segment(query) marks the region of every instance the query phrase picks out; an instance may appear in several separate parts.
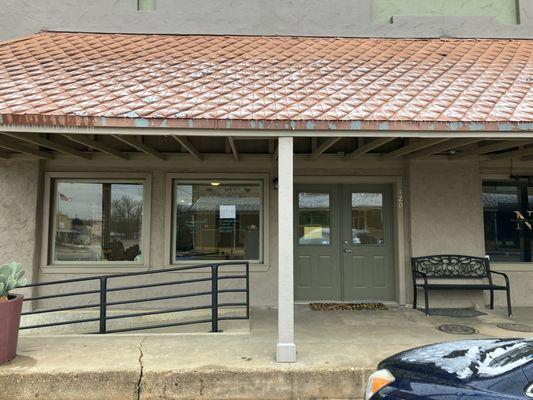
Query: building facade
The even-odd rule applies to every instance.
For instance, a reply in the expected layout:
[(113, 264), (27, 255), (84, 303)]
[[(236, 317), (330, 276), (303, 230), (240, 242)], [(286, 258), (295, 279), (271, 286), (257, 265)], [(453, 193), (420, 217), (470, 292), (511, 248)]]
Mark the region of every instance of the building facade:
[[(249, 260), (251, 267), (251, 306), (279, 308), (279, 361), (294, 361), (293, 302), (330, 301), (390, 302), (405, 305), (413, 302), (410, 257), (433, 254), (489, 255), (493, 269), (509, 273), (514, 306), (533, 306), (533, 266), (531, 258), (533, 178), (533, 68), (527, 3), (515, 1), (486, 8), (498, 14), (479, 17), (459, 8), (449, 28), (461, 32), (453, 21), (499, 21), (493, 35), (522, 39), (370, 39), (194, 35), (159, 35), (47, 32), (0, 44), (0, 222), (0, 247), (4, 261), (17, 260), (23, 264), (33, 282), (233, 260)], [(384, 23), (397, 14), (406, 15), (385, 2), (361, 2), (369, 11), (366, 28), (351, 36), (407, 36), (402, 27)], [(433, 296), (435, 305), (483, 306), (488, 302), (480, 291), (440, 294)], [(258, 27), (255, 34), (324, 34), (324, 27), (301, 23), (294, 28), (309, 27), (298, 32)], [(81, 30), (106, 30), (106, 21), (93, 21)], [(51, 27), (69, 30), (56, 12)], [(241, 27), (227, 33), (249, 33), (249, 21)], [(155, 12), (162, 12), (169, 3), (158, 0)], [(426, 15), (420, 20), (431, 21), (445, 16)], [(33, 13), (28, 26), (41, 23)], [(207, 33), (220, 33), (215, 23)], [(496, 296), (498, 306), (504, 303), (504, 297)], [(193, 280), (199, 274), (181, 274)], [(46, 297), (46, 288), (34, 292)], [(119, 30), (128, 30), (125, 20)]]

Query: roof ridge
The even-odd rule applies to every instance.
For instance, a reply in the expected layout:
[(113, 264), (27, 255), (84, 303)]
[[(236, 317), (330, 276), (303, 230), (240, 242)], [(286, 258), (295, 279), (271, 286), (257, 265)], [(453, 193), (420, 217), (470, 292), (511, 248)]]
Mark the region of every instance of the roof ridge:
[(42, 30), (31, 34), (20, 37), (9, 39), (2, 41), (0, 41), (0, 47), (6, 45), (31, 39), (36, 37), (37, 36), (43, 35), (48, 32), (44, 30)]
[(391, 37), (369, 36), (328, 36), (306, 35), (274, 34), (236, 34), (204, 33), (191, 33), (135, 32), (116, 32), (94, 31), (56, 30), (47, 28), (42, 29), (38, 32), (18, 38), (0, 41), (0, 46), (10, 43), (26, 40), (39, 35), (54, 34), (103, 35), (141, 36), (157, 36), (184, 37), (188, 36), (195, 37), (224, 37), (269, 38), (311, 39), (362, 40), (406, 41), (404, 40), (419, 41), (491, 41), (495, 42), (510, 41), (528, 41), (532, 39), (520, 38), (496, 38), (472, 37), (468, 38), (454, 37)]

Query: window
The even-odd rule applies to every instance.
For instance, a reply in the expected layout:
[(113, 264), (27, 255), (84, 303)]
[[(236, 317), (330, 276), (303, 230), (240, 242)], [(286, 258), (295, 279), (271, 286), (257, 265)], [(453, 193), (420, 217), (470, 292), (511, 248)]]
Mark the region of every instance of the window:
[(371, 193), (355, 192), (351, 194), (352, 230), (352, 244), (357, 245), (373, 245), (384, 246), (385, 240), (383, 218), (383, 197), (382, 193)]
[(140, 11), (155, 11), (156, 7), (156, 0), (138, 0), (137, 3), (137, 10)]
[(262, 261), (263, 203), (263, 181), (241, 181), (231, 180), (209, 181), (191, 181), (173, 180), (174, 189), (173, 214), (174, 225), (173, 232), (173, 261), (200, 260), (241, 260)]
[(320, 193), (300, 192), (298, 195), (298, 245), (330, 245), (330, 193)]
[(145, 182), (141, 180), (123, 180), (61, 179), (52, 179), (52, 209), (50, 222), (51, 234), (49, 258), (52, 264), (68, 264), (133, 263), (144, 264), (143, 250), (145, 225)]
[(499, 262), (532, 262), (533, 218), (533, 182), (483, 182), (483, 208), (485, 248), (492, 261)]

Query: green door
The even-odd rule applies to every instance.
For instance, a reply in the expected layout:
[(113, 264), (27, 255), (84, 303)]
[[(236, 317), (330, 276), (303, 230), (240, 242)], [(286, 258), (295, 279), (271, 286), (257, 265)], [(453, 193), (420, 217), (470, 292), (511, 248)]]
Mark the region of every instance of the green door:
[(295, 283), (295, 300), (341, 300), (341, 259), (339, 250), (340, 246), (340, 185), (326, 185), (300, 185), (295, 187), (295, 255), (294, 259)]
[(392, 203), (392, 190), (390, 185), (364, 184), (306, 184), (295, 186), (295, 299), (302, 301), (330, 300), (353, 301), (380, 301), (395, 300), (394, 243)]
[(392, 205), (392, 191), (390, 185), (342, 185), (342, 214), (343, 218), (342, 231), (342, 265), (343, 299), (348, 300), (360, 300), (393, 301), (395, 298), (394, 237)]

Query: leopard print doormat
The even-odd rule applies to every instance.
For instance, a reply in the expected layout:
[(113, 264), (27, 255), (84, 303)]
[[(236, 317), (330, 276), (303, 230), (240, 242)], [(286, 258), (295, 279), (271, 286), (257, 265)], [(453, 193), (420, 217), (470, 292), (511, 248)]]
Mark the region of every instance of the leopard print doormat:
[(309, 306), (312, 310), (317, 311), (351, 311), (372, 310), (385, 311), (389, 309), (382, 303), (310, 303)]

